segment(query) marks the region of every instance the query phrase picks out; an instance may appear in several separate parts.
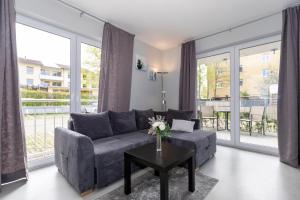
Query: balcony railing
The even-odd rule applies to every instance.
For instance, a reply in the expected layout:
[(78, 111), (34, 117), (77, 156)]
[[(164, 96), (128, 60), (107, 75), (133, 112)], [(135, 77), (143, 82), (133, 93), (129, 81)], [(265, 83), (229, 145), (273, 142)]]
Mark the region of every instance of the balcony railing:
[[(57, 127), (63, 127), (67, 128), (68, 124), (70, 109), (70, 99), (34, 99), (22, 98), (22, 105), (23, 103), (22, 109), (24, 117), (24, 122), (26, 143), (27, 149), (27, 156), (29, 161), (31, 160), (45, 158), (54, 155), (54, 129)], [(82, 107), (86, 107), (88, 111), (92, 112), (97, 109), (97, 105), (89, 102), (90, 101), (86, 101)], [(95, 102), (93, 99), (91, 102)]]
[[(241, 97), (239, 106), (240, 112), (240, 119), (248, 118), (252, 107), (260, 107), (263, 111), (260, 117), (263, 123), (264, 128), (272, 135), (277, 135), (277, 98), (272, 98), (250, 97)], [(196, 99), (197, 111), (198, 117), (200, 117), (202, 107), (213, 107), (214, 114), (208, 112), (208, 115), (216, 115), (219, 111), (218, 120), (219, 124), (226, 124), (230, 123), (230, 117), (225, 118), (224, 112), (230, 112), (230, 97), (223, 97), (225, 98), (207, 99)], [(203, 124), (204, 128), (209, 128), (214, 127), (208, 119), (209, 122)], [(241, 130), (247, 132), (246, 128), (243, 123), (241, 123)]]
[(59, 81), (63, 81), (63, 77), (61, 76), (48, 75), (44, 74), (40, 74), (40, 79), (43, 80), (48, 80)]

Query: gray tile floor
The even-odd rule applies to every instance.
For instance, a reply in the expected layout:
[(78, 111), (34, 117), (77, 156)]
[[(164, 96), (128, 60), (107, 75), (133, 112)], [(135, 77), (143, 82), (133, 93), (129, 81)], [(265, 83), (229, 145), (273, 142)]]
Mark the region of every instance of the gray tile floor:
[[(283, 164), (278, 161), (278, 157), (269, 156), (240, 150), (222, 146), (218, 146), (217, 152), (214, 158), (205, 164), (201, 169), (204, 174), (219, 179), (218, 183), (205, 199), (210, 200), (266, 200), (295, 200), (300, 199), (300, 170), (292, 168)], [(103, 194), (121, 185), (122, 180), (106, 188), (99, 190), (82, 199), (68, 184), (57, 171), (55, 166), (49, 167), (34, 171), (29, 173), (29, 180), (26, 184), (22, 183), (17, 183), (3, 187), (0, 196), (0, 200), (78, 200), (91, 200), (98, 196)], [(145, 172), (141, 171), (137, 176)]]

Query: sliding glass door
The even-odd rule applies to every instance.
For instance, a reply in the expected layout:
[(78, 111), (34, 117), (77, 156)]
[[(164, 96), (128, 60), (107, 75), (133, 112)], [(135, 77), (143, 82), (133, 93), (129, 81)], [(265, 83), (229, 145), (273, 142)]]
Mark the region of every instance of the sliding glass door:
[(101, 52), (100, 48), (94, 45), (86, 43), (82, 43), (80, 44), (81, 48), (81, 85), (80, 89), (81, 89), (80, 95), (81, 99), (81, 112), (89, 112), (89, 113), (93, 112), (93, 113), (97, 112), (98, 100), (99, 83), (100, 75), (100, 64)]
[(18, 23), (16, 25), (17, 45), (21, 99), (24, 121), (28, 163), (29, 167), (33, 167), (54, 161), (54, 129), (57, 127), (63, 127), (67, 128), (70, 117), (70, 112), (96, 112), (99, 86), (100, 62), (100, 41), (90, 39), (32, 19), (24, 17), (18, 17)]
[(277, 107), (278, 87), (280, 52), (280, 41), (274, 42), (264, 44), (260, 44), (253, 46), (239, 49), (239, 56), (240, 68), (239, 72), (240, 102), (240, 142), (243, 143), (275, 148), (278, 146), (277, 139)]
[(230, 52), (221, 53), (222, 51), (218, 54), (220, 52), (214, 52), (211, 54), (206, 55), (202, 57), (197, 60), (197, 97), (196, 101), (197, 109), (197, 116), (201, 119), (202, 125), (203, 130), (213, 131), (217, 131), (217, 137), (219, 140), (230, 141), (231, 139), (231, 132), (230, 134), (231, 126), (231, 85), (231, 63)]
[(226, 49), (222, 49), (199, 55), (197, 59), (197, 110), (198, 118), (201, 118), (202, 130), (216, 131), (218, 142), (224, 144), (275, 154), (278, 152), (277, 135), (277, 111), (278, 81), (280, 53), (280, 36), (272, 37), (238, 45)]
[(17, 44), (19, 72), (19, 77), (21, 97), (22, 107), (23, 112), (27, 152), (27, 157), (29, 161), (46, 158), (53, 155), (54, 145), (54, 131), (55, 127), (67, 127), (67, 122), (69, 118), (70, 106), (70, 39), (65, 37), (60, 36), (21, 24), (16, 24), (17, 40)]

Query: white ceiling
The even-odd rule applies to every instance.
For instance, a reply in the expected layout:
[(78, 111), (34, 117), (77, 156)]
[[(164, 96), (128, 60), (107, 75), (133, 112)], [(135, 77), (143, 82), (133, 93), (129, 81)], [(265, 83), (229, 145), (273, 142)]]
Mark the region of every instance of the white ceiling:
[(164, 50), (176, 46), (184, 41), (209, 34), (264, 16), (268, 15), (281, 10), (292, 4), (299, 2), (299, 0), (87, 0), (63, 0), (86, 11), (96, 16), (107, 20), (111, 23), (124, 29), (136, 35), (137, 38), (157, 48)]

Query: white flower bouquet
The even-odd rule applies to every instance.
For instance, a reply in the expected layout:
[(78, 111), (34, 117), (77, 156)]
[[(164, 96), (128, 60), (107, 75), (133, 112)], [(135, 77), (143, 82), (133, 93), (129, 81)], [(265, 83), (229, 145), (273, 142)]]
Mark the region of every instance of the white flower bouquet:
[(155, 135), (156, 135), (156, 140), (157, 138), (156, 145), (157, 152), (162, 151), (162, 137), (167, 137), (171, 133), (171, 129), (169, 125), (164, 121), (164, 117), (160, 116), (157, 116), (157, 118), (149, 118), (149, 122), (151, 126), (151, 127), (148, 132), (148, 134)]
[(149, 118), (149, 122), (151, 126), (151, 127), (148, 132), (148, 134), (161, 136), (162, 137), (166, 137), (170, 135), (171, 129), (169, 125), (164, 121), (164, 117), (160, 116), (155, 117), (157, 118)]

